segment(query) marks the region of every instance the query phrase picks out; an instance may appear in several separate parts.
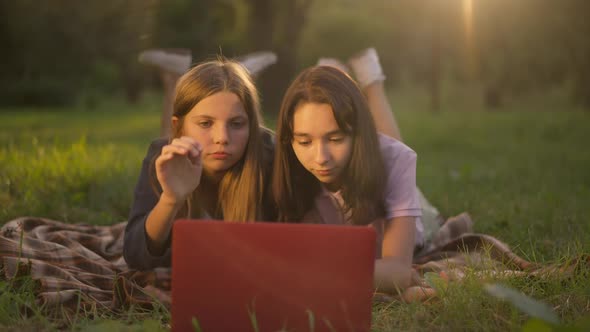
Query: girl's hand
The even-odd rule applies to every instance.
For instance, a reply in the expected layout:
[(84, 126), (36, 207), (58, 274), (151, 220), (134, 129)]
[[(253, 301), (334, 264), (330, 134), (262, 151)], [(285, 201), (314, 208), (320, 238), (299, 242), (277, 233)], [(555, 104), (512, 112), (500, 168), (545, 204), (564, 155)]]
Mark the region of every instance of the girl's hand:
[(194, 139), (187, 136), (174, 139), (170, 144), (163, 147), (160, 155), (155, 162), (156, 172), (157, 178), (163, 190), (162, 196), (177, 204), (184, 201), (199, 185), (202, 172), (202, 164), (201, 155), (202, 149), (199, 143)]

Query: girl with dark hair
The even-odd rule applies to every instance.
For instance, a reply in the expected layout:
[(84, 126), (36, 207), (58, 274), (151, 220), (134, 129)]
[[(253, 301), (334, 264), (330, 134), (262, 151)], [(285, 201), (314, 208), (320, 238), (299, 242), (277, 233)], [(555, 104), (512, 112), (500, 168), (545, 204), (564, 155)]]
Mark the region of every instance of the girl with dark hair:
[(272, 185), (273, 195), (278, 206), (280, 221), (337, 224), (370, 225), (376, 228), (378, 246), (376, 254), (375, 281), (378, 290), (390, 292), (407, 287), (410, 283), (412, 258), (415, 247), (422, 243), (421, 208), (419, 195), (416, 186), (416, 153), (399, 141), (387, 136), (378, 134), (366, 100), (357, 84), (344, 72), (329, 66), (316, 66), (303, 71), (288, 88), (279, 113)]

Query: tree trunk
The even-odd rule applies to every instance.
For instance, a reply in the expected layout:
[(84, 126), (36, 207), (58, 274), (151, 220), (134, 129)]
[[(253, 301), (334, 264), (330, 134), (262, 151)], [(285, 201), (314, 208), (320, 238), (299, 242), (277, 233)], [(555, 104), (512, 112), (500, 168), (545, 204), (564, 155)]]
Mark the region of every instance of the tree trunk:
[(278, 60), (276, 64), (270, 67), (259, 76), (257, 84), (263, 98), (263, 108), (267, 114), (277, 115), (281, 100), (288, 85), (295, 76), (297, 69), (297, 51), (302, 29), (305, 23), (306, 14), (313, 0), (296, 0), (281, 2), (266, 0), (250, 0), (249, 35), (253, 51), (270, 50), (277, 54)]

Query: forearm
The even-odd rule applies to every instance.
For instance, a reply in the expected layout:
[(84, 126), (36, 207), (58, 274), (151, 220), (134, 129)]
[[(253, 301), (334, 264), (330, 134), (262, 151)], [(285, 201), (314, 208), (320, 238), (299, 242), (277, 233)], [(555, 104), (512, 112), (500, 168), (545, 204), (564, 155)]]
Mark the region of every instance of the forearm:
[(172, 225), (178, 212), (182, 205), (182, 203), (161, 195), (159, 200), (147, 217), (145, 227), (147, 238), (148, 251), (154, 255), (160, 255), (166, 250), (165, 245), (170, 235), (172, 229)]
[(401, 134), (397, 123), (386, 95), (383, 82), (374, 82), (366, 87), (364, 90), (366, 96), (370, 111), (373, 117), (378, 132), (401, 141)]
[(385, 257), (387, 258), (377, 259), (375, 263), (374, 278), (375, 286), (378, 292), (395, 293), (400, 290), (404, 290), (410, 285), (412, 272), (411, 265), (399, 258), (395, 257)]
[(374, 277), (377, 290), (389, 293), (393, 293), (406, 288), (410, 285), (412, 274), (412, 261), (415, 238), (415, 217), (395, 217), (387, 222), (382, 245), (382, 258), (376, 260)]

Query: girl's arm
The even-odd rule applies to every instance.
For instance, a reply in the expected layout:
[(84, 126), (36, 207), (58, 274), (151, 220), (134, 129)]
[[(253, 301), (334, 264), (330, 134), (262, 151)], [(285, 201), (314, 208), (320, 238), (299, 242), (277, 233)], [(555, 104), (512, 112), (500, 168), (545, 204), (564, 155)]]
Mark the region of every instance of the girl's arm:
[[(166, 266), (170, 265), (169, 241), (173, 220), (188, 194), (197, 186), (200, 178), (200, 151), (195, 150), (187, 146), (182, 153), (175, 147), (167, 144), (165, 138), (153, 142), (143, 162), (141, 172), (134, 193), (133, 203), (125, 233), (123, 253), (125, 260), (130, 268), (143, 270), (161, 266)], [(152, 160), (158, 155), (155, 165), (159, 188), (162, 194), (158, 195), (151, 185)], [(192, 154), (188, 161), (186, 157), (192, 149)]]
[(167, 140), (160, 139), (152, 142), (143, 161), (141, 171), (134, 191), (133, 200), (125, 232), (123, 251), (125, 260), (130, 268), (144, 270), (153, 268), (157, 266), (166, 266), (170, 265), (170, 254), (152, 255), (148, 249), (148, 240), (145, 227), (147, 217), (158, 203), (160, 196), (152, 185), (150, 171), (153, 161), (161, 152), (162, 147), (167, 144)]
[(416, 166), (417, 156), (415, 152), (402, 143), (391, 138), (380, 135), (380, 145), (387, 176), (384, 193), (385, 218), (387, 223), (383, 232), (382, 253), (382, 258), (376, 262), (375, 275), (375, 281), (378, 289), (387, 292), (394, 292), (398, 289), (406, 288), (411, 280), (412, 271), (411, 266), (415, 244), (422, 242), (418, 218), (422, 215), (419, 198), (416, 187)]
[(158, 181), (162, 189), (162, 193), (157, 203), (148, 215), (145, 225), (145, 230), (147, 237), (147, 243), (149, 252), (156, 255), (161, 255), (167, 247), (173, 223), (178, 212), (187, 198), (199, 185), (202, 171), (201, 152), (200, 144), (191, 137), (184, 136), (173, 140), (170, 144), (163, 147), (160, 155), (155, 161), (155, 168)]
[(377, 290), (381, 292), (393, 293), (408, 287), (411, 281), (412, 269), (412, 260), (415, 241), (415, 231), (416, 233), (415, 217), (396, 217), (388, 221), (383, 235), (382, 252), (382, 258), (376, 260), (375, 264), (374, 279)]
[(174, 199), (162, 194), (159, 200), (147, 217), (145, 224), (145, 228), (148, 251), (154, 256), (159, 256), (163, 254), (167, 248), (168, 241), (172, 229), (172, 225), (178, 212), (182, 206), (183, 202)]

